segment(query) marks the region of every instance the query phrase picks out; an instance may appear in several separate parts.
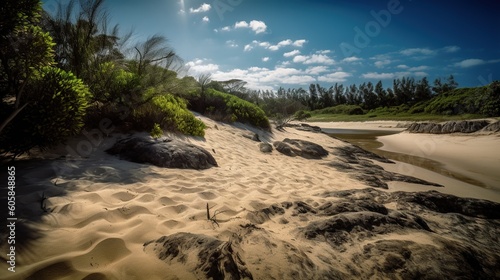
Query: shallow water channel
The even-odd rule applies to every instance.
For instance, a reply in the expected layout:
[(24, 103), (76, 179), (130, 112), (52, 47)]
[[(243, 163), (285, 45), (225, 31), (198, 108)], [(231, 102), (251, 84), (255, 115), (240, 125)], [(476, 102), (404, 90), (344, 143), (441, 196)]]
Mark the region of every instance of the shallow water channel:
[(481, 187), (486, 187), (484, 183), (478, 181), (458, 173), (448, 170), (442, 163), (426, 158), (406, 154), (380, 150), (383, 145), (381, 142), (377, 141), (377, 137), (400, 133), (399, 131), (379, 130), (344, 129), (330, 129), (322, 128), (323, 131), (329, 135), (349, 142), (359, 146), (364, 149), (393, 160), (402, 162), (423, 168), (440, 174), (449, 177), (474, 185)]

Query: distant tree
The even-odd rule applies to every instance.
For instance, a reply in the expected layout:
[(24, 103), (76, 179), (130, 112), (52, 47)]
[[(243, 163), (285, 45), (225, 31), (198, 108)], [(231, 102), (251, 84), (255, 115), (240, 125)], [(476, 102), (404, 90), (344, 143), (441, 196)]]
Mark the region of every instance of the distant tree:
[(334, 86), (334, 101), (336, 105), (339, 105), (346, 104), (346, 98), (344, 94), (344, 87), (341, 83), (340, 85), (336, 83)]
[(415, 97), (415, 103), (428, 100), (432, 97), (432, 93), (431, 88), (428, 81), (426, 77), (425, 77), (421, 79), (423, 80), (418, 81), (416, 86)]
[(442, 82), (441, 78), (437, 78), (434, 82), (434, 87), (432, 87), (432, 90), (437, 94), (441, 94), (452, 90), (458, 87), (458, 84), (455, 80), (453, 75), (450, 75), (445, 83)]
[(380, 107), (384, 107), (388, 106), (388, 98), (386, 90), (383, 88), (382, 81), (378, 81), (375, 87), (374, 91), (378, 98), (379, 104)]
[(316, 86), (315, 84), (310, 84), (309, 89), (309, 93), (310, 97), (309, 100), (308, 105), (311, 110), (315, 110), (317, 106), (318, 102), (318, 95), (317, 91)]

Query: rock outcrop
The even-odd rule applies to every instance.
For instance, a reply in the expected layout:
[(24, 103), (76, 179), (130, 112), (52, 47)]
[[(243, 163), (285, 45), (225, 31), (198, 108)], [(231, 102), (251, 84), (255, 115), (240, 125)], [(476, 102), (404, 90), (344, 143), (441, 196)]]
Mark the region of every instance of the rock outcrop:
[(309, 159), (320, 159), (327, 156), (328, 152), (320, 145), (304, 140), (290, 139), (287, 138), (282, 141), (275, 141), (273, 144), (277, 151), (288, 156), (298, 156)]
[(394, 162), (386, 158), (365, 150), (355, 145), (348, 145), (346, 146), (334, 148), (333, 154), (337, 156), (337, 160), (328, 163), (328, 165), (340, 171), (348, 172), (349, 176), (365, 183), (366, 185), (377, 188), (388, 189), (388, 181), (398, 181), (433, 186), (438, 187), (442, 187), (442, 185), (426, 181), (418, 178), (384, 170), (381, 166), (374, 164), (372, 160), (387, 163), (394, 163)]
[(477, 120), (473, 121), (452, 121), (441, 123), (414, 123), (409, 126), (407, 131), (411, 133), (421, 133), (440, 134), (463, 133), (471, 133), (476, 132), (484, 128), (489, 125), (489, 122), (485, 120)]
[(117, 155), (122, 159), (138, 163), (149, 163), (156, 166), (169, 168), (192, 169), (200, 170), (218, 166), (216, 161), (210, 153), (203, 148), (174, 139), (155, 140), (147, 137), (133, 137), (120, 140), (109, 149), (105, 151), (112, 155)]
[(271, 153), (273, 150), (273, 148), (271, 144), (267, 143), (260, 143), (259, 146), (259, 150), (263, 153)]
[(209, 279), (452, 279), (497, 279), (500, 272), (500, 247), (494, 245), (500, 241), (500, 204), (478, 199), (462, 198), (433, 191), (416, 193), (383, 191), (369, 188), (338, 191), (321, 192), (305, 201), (285, 201), (248, 212), (246, 216), (225, 225), (225, 233), (212, 237), (203, 234), (177, 233), (144, 243), (144, 252), (152, 254), (172, 267), (182, 267), (187, 277)]
[(500, 121), (496, 121), (498, 122), (494, 122), (488, 125), (481, 130), (483, 132), (500, 132)]

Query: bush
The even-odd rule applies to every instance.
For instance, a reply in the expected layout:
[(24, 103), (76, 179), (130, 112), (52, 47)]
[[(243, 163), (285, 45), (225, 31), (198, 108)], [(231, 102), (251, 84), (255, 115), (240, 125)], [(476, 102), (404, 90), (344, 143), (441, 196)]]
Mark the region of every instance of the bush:
[(71, 73), (54, 67), (44, 67), (35, 73), (33, 78), (26, 86), (25, 93), (22, 97), (22, 104), (28, 103), (27, 107), (6, 127), (0, 138), (0, 151), (5, 152), (11, 152), (17, 155), (28, 152), (31, 149), (36, 147), (42, 150), (65, 142), (68, 137), (78, 134), (81, 130), (90, 93), (81, 80)]
[(307, 111), (301, 110), (297, 111), (294, 115), (294, 118), (300, 121), (304, 120), (311, 117), (311, 113)]
[(151, 101), (135, 110), (132, 115), (133, 119), (131, 121), (134, 129), (141, 131), (147, 130), (155, 124), (159, 124), (160, 127), (171, 131), (177, 131), (186, 134), (196, 136), (204, 136), (205, 124), (194, 116), (187, 108), (186, 101), (180, 98), (168, 94), (155, 97)]
[(203, 99), (201, 97), (195, 98), (191, 100), (191, 106), (198, 109), (202, 113), (207, 113), (211, 116), (217, 116), (218, 120), (247, 123), (259, 127), (266, 129), (270, 129), (270, 123), (263, 110), (256, 105), (250, 102), (230, 94), (223, 93), (213, 89), (208, 89)]

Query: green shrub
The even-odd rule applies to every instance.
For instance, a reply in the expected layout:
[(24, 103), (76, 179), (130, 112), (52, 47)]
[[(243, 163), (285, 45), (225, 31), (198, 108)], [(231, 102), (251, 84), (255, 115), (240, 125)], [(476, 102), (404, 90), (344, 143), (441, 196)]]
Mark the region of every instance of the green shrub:
[(294, 118), (300, 121), (307, 119), (311, 117), (311, 113), (307, 111), (301, 110), (297, 111), (294, 115)]
[(16, 155), (24, 153), (35, 147), (42, 150), (65, 142), (68, 137), (78, 134), (81, 130), (90, 93), (81, 80), (71, 73), (54, 67), (44, 67), (36, 72), (31, 80), (26, 86), (25, 93), (22, 97), (22, 104), (28, 103), (27, 107), (8, 125), (0, 137), (0, 145), (2, 152), (11, 152)]
[(163, 134), (163, 132), (159, 124), (155, 123), (150, 133), (151, 137), (156, 138), (154, 139), (160, 138)]
[(155, 124), (159, 124), (160, 127), (167, 130), (176, 131), (186, 134), (196, 136), (204, 136), (205, 124), (194, 116), (187, 108), (186, 101), (182, 99), (169, 94), (155, 97), (151, 101), (135, 110), (132, 115), (133, 128), (140, 131), (143, 131)]
[(266, 129), (270, 129), (270, 123), (263, 110), (256, 105), (250, 102), (230, 94), (223, 93), (213, 89), (207, 89), (206, 93), (203, 99), (199, 98), (199, 99), (192, 100), (193, 106), (197, 108), (203, 113), (207, 112), (207, 108), (210, 110), (209, 115), (214, 115), (218, 116), (219, 120), (235, 122), (236, 121), (249, 124)]

